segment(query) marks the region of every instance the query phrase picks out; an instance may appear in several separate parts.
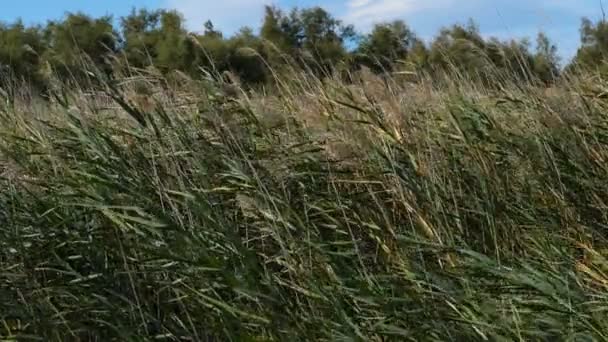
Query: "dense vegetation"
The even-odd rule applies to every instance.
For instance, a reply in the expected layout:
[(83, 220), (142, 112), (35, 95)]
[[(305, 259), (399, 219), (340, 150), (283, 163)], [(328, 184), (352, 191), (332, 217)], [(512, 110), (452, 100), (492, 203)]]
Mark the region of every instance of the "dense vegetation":
[(520, 341), (535, 340), (608, 341), (608, 181), (608, 85), (603, 64), (605, 23), (583, 23), (583, 44), (573, 65), (559, 75), (555, 49), (544, 35), (539, 35), (537, 53), (527, 53), (529, 44), (482, 39), (474, 25), (446, 27), (431, 45), (423, 44), (402, 21), (378, 25), (350, 51), (344, 48), (355, 32), (318, 8), (284, 13), (269, 7), (259, 36), (247, 30), (227, 39), (208, 22), (202, 35), (186, 33), (176, 13), (139, 11), (121, 21), (122, 33), (114, 33), (109, 18), (93, 19), (77, 14), (41, 29), (16, 24), (3, 27), (0, 54), (5, 66), (0, 107), (0, 339), (58, 341), (164, 340), (173, 341), (404, 341)]
[[(272, 78), (267, 64), (279, 68), (278, 64), (289, 65), (285, 58), (312, 69), (316, 75), (326, 75), (338, 69), (351, 71), (364, 65), (375, 71), (441, 72), (455, 68), (471, 78), (488, 80), (487, 71), (501, 69), (506, 77), (515, 77), (547, 83), (551, 82), (559, 75), (559, 62), (555, 47), (542, 32), (538, 34), (535, 50), (531, 52), (531, 44), (527, 39), (502, 41), (496, 38), (484, 39), (473, 21), (465, 25), (458, 24), (442, 29), (432, 42), (425, 43), (402, 21), (379, 23), (367, 34), (358, 33), (353, 26), (344, 24), (320, 7), (291, 10), (287, 12), (275, 7), (267, 7), (259, 33), (245, 27), (229, 38), (214, 28), (212, 22), (205, 23), (202, 33), (188, 32), (179, 13), (165, 10), (133, 10), (129, 16), (119, 18), (119, 28), (112, 25), (113, 17), (94, 18), (81, 13), (69, 13), (62, 20), (52, 21), (43, 26), (26, 27), (20, 21), (0, 25), (0, 66), (5, 80), (8, 76), (35, 84), (41, 89), (47, 89), (50, 73), (81, 82), (87, 75), (76, 71), (91, 63), (111, 75), (115, 70), (155, 67), (165, 75), (177, 70), (199, 79), (202, 69), (233, 72), (245, 84), (260, 84)], [(596, 25), (585, 19), (582, 28), (584, 45), (576, 59), (589, 66), (598, 61), (606, 47), (602, 39), (604, 23)]]

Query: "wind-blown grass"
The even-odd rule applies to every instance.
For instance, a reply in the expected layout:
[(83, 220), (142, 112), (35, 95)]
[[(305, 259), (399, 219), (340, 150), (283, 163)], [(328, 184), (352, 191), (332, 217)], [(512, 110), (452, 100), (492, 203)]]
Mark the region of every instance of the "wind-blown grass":
[(367, 76), (352, 85), (295, 72), (288, 78), (278, 78), (271, 93), (236, 91), (226, 97), (225, 86), (211, 81), (182, 80), (179, 87), (163, 87), (165, 79), (144, 75), (134, 77), (151, 91), (143, 101), (133, 101), (131, 79), (107, 87), (105, 100), (85, 96), (79, 88), (64, 92), (63, 104), (8, 101), (1, 114), (0, 165), (3, 172), (0, 194), (0, 336), (6, 339), (59, 340), (281, 340), (375, 341), (398, 340), (608, 340), (608, 255), (606, 242), (608, 187), (608, 107), (604, 94), (608, 85), (600, 81), (573, 80), (556, 87), (554, 96), (532, 87), (507, 84), (499, 91), (484, 91), (465, 83), (439, 87), (424, 79), (414, 85)]

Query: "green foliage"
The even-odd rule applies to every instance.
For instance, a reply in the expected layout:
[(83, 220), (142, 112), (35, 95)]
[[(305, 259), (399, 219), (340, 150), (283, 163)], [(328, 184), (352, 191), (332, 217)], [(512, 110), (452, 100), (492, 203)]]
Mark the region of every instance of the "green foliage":
[(46, 47), (44, 43), (42, 32), (40, 27), (31, 27), (27, 28), (19, 21), (10, 25), (0, 25), (0, 69), (0, 73), (5, 74), (10, 74), (26, 78), (27, 81), (33, 84), (38, 84), (40, 81), (39, 68), (41, 61), (41, 56), (44, 52)]
[[(292, 66), (291, 72), (275, 75), (282, 86), (274, 92), (240, 91), (231, 98), (221, 97), (225, 84), (221, 80), (184, 78), (170, 89), (165, 76), (132, 69), (103, 86), (99, 98), (86, 96), (72, 84), (64, 85), (64, 105), (24, 100), (0, 108), (0, 340), (84, 341), (147, 340), (192, 341), (544, 341), (565, 340), (602, 341), (608, 339), (608, 241), (606, 207), (608, 200), (608, 106), (605, 80), (577, 80), (558, 88), (556, 96), (539, 96), (539, 89), (508, 83), (493, 93), (457, 78), (457, 87), (438, 88), (427, 79), (414, 86), (393, 81), (346, 84)], [(133, 100), (133, 81), (147, 85), (154, 111)], [(237, 37), (256, 43), (247, 29)], [(99, 105), (106, 96), (114, 100), (111, 106)], [(207, 39), (221, 39), (208, 32)]]
[[(557, 49), (543, 32), (538, 34), (536, 52), (530, 52), (530, 44), (527, 38), (519, 40), (512, 39), (504, 41), (494, 37), (487, 39), (482, 37), (476, 24), (471, 21), (465, 26), (457, 25), (443, 29), (440, 34), (432, 43), (428, 58), (429, 67), (435, 70), (451, 70), (466, 78), (490, 84), (507, 80), (528, 83), (533, 83), (537, 81), (548, 84), (556, 80), (559, 74), (559, 60), (557, 54)], [(499, 79), (495, 79), (498, 74)]]
[(354, 33), (354, 29), (350, 26), (344, 26), (341, 21), (334, 18), (326, 11), (318, 6), (314, 8), (304, 9), (299, 12), (297, 23), (298, 21), (301, 26), (299, 30), (300, 45), (314, 56), (319, 63), (326, 67), (334, 65), (345, 57), (346, 52), (343, 45), (344, 41), (353, 37)]
[(395, 62), (405, 60), (410, 56), (410, 52), (413, 52), (413, 58), (420, 63), (425, 59), (426, 51), (422, 48), (423, 44), (403, 21), (399, 20), (389, 23), (376, 24), (372, 29), (371, 32), (362, 39), (356, 52), (362, 55), (362, 63), (379, 71), (391, 70)]
[(49, 47), (46, 51), (44, 57), (58, 73), (64, 77), (74, 77), (78, 79), (84, 76), (80, 73), (73, 74), (73, 71), (81, 70), (90, 61), (98, 67), (104, 67), (106, 72), (110, 71), (107, 58), (113, 55), (118, 50), (118, 37), (112, 25), (112, 17), (108, 16), (95, 19), (81, 13), (70, 14), (62, 21), (49, 22), (45, 29), (45, 37)]
[(262, 38), (272, 43), (281, 51), (290, 55), (303, 62), (318, 73), (326, 73), (339, 62), (344, 60), (347, 56), (347, 52), (344, 43), (354, 37), (355, 33), (353, 26), (345, 25), (325, 10), (319, 7), (303, 9), (294, 9), (287, 15), (275, 7), (267, 6), (264, 21), (260, 33)]
[[(96, 18), (80, 13), (68, 13), (63, 19), (49, 22), (43, 26), (26, 26), (20, 22), (0, 25), (0, 61), (3, 83), (9, 84), (23, 82), (33, 84), (37, 91), (47, 89), (50, 75), (83, 83), (91, 82), (90, 74), (100, 70), (108, 76), (113, 73), (152, 67), (167, 75), (177, 70), (197, 79), (229, 71), (240, 78), (243, 83), (254, 87), (269, 81), (272, 69), (285, 71), (296, 61), (299, 67), (313, 71), (317, 75), (330, 78), (336, 72), (357, 70), (363, 64), (377, 73), (391, 72), (440, 75), (448, 73), (488, 85), (512, 81), (550, 85), (560, 79), (561, 71), (556, 47), (542, 31), (536, 38), (536, 48), (533, 52), (528, 40), (484, 38), (473, 20), (465, 25), (458, 24), (443, 28), (430, 43), (423, 42), (403, 20), (376, 24), (367, 34), (357, 34), (353, 26), (345, 24), (320, 7), (296, 8), (286, 11), (274, 6), (266, 6), (264, 18), (259, 33), (245, 27), (230, 37), (215, 29), (211, 21), (204, 23), (202, 32), (188, 32), (180, 13), (167, 10), (134, 9), (126, 16), (119, 18), (119, 27), (113, 28), (111, 16)], [(584, 18), (581, 27), (581, 46), (573, 62), (566, 70), (603, 68), (604, 56), (608, 50), (606, 24), (603, 20), (596, 23)]]
[[(0, 327), (1, 340), (334, 341), (415, 341), (608, 340), (608, 206), (608, 104), (605, 78), (557, 80), (558, 60), (555, 46), (541, 32), (533, 53), (527, 40), (484, 39), (475, 23), (444, 28), (428, 47), (401, 21), (376, 25), (350, 53), (346, 47), (355, 31), (320, 8), (295, 9), (287, 13), (269, 6), (259, 36), (246, 27), (228, 38), (208, 21), (202, 33), (189, 32), (177, 12), (136, 10), (120, 20), (120, 34), (111, 26), (111, 17), (93, 18), (76, 13), (42, 27), (27, 27), (20, 22), (0, 25)], [(605, 26), (583, 22), (583, 45), (577, 58), (591, 70), (603, 62)], [(361, 73), (346, 85), (332, 68), (354, 59), (381, 72), (413, 67), (419, 82), (412, 84), (389, 74)], [(28, 86), (16, 80), (47, 85), (55, 101), (41, 101), (27, 92)], [(555, 81), (551, 94), (542, 87)]]
[[(516, 81), (522, 81), (530, 83), (534, 77), (535, 67), (534, 63), (535, 61), (534, 56), (530, 51), (530, 43), (528, 39), (516, 40), (511, 40), (502, 42), (497, 39), (492, 39), (486, 50), (492, 66), (504, 71), (505, 74), (514, 76)], [(491, 49), (495, 53), (489, 53)]]
[(230, 54), (230, 49), (223, 36), (220, 32), (216, 31), (212, 23), (208, 21), (205, 26), (205, 32), (201, 35), (194, 35), (198, 48), (197, 61), (196, 65), (219, 72), (228, 69), (228, 58)]
[(192, 56), (187, 56), (185, 46), (187, 40), (186, 31), (183, 26), (182, 19), (177, 12), (163, 12), (161, 16), (161, 23), (160, 32), (155, 47), (156, 53), (156, 57), (154, 61), (154, 65), (164, 70), (180, 70), (186, 65)]
[(229, 45), (230, 55), (227, 59), (231, 69), (234, 70), (243, 82), (251, 84), (258, 84), (266, 81), (269, 75), (266, 64), (264, 63), (265, 55), (265, 48), (262, 40), (254, 34), (252, 29), (248, 28), (242, 28), (239, 32), (228, 40), (227, 44)]
[(450, 28), (443, 28), (435, 39), (431, 44), (431, 48), (429, 56), (429, 62), (434, 68), (448, 70), (452, 68), (456, 68), (460, 71), (469, 75), (474, 75), (482, 68), (487, 65), (484, 51), (486, 47), (486, 43), (481, 36), (478, 28), (474, 22), (470, 21), (465, 27), (459, 24), (455, 25)]
[(543, 83), (551, 83), (559, 76), (559, 58), (556, 45), (554, 45), (544, 33), (540, 32), (537, 37), (537, 41), (536, 52), (534, 56), (533, 67), (534, 65), (534, 73)]
[(582, 21), (580, 30), (581, 36), (581, 45), (573, 61), (583, 68), (588, 69), (588, 68), (603, 67), (606, 56), (608, 52), (608, 22), (602, 20), (594, 24), (587, 18), (583, 18)]
[(160, 38), (161, 33), (159, 29), (160, 21), (163, 11), (150, 11), (143, 9), (136, 11), (134, 8), (129, 16), (121, 18), (121, 25), (123, 41), (123, 52), (130, 66), (139, 68), (153, 64), (153, 62), (156, 57), (156, 45)]

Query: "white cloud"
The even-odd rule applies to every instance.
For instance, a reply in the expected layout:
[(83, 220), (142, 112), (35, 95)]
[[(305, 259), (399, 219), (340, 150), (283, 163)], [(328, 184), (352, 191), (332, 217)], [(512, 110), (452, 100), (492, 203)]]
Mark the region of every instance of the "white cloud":
[(268, 0), (165, 0), (165, 7), (175, 9), (183, 14), (186, 20), (188, 29), (195, 31), (201, 31), (205, 22), (210, 19), (214, 24), (214, 26), (224, 32), (229, 33), (233, 32), (239, 28), (247, 25), (255, 27), (259, 25), (263, 12), (263, 6), (272, 2)]
[(354, 24), (361, 28), (368, 28), (373, 24), (378, 22), (391, 20), (415, 13), (427, 10), (440, 9), (446, 9), (455, 3), (455, 0), (349, 0), (347, 3), (347, 9), (342, 18), (346, 22)]
[(364, 6), (368, 5), (374, 1), (372, 0), (352, 0), (348, 3), (348, 7), (355, 8), (363, 7)]

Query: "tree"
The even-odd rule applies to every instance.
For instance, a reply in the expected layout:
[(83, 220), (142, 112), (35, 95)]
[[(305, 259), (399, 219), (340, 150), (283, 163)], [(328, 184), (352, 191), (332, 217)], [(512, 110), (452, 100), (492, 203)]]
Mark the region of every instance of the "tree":
[(537, 45), (533, 63), (534, 73), (538, 79), (546, 84), (553, 82), (559, 74), (559, 57), (557, 52), (557, 48), (543, 32), (539, 32), (537, 36)]
[(417, 70), (422, 70), (428, 68), (429, 51), (426, 45), (423, 41), (419, 39), (415, 39), (413, 42), (408, 55), (407, 61)]
[[(486, 40), (482, 37), (476, 24), (471, 21), (465, 26), (457, 25), (442, 29), (439, 35), (432, 44), (428, 62), (431, 67), (436, 70), (447, 70), (454, 71), (470, 79), (481, 81), (488, 85), (492, 85), (503, 80), (519, 81), (532, 81), (538, 73), (543, 72), (542, 79), (549, 77), (547, 72), (554, 72), (553, 67), (557, 66), (555, 47), (552, 47), (549, 41), (544, 39), (538, 41), (539, 45), (536, 55), (530, 52), (530, 43), (528, 39), (513, 39), (503, 40), (493, 37)], [(546, 62), (546, 66), (542, 66), (540, 62)]]
[(46, 28), (46, 35), (48, 40), (49, 48), (45, 57), (57, 71), (65, 75), (69, 74), (87, 67), (88, 62), (92, 62), (96, 66), (109, 73), (112, 67), (107, 63), (107, 57), (114, 55), (118, 50), (118, 36), (112, 25), (112, 16), (106, 16), (95, 19), (81, 13), (71, 13), (62, 21), (55, 21), (49, 22)]
[(194, 65), (195, 69), (202, 67), (216, 72), (221, 72), (229, 69), (229, 64), (230, 48), (223, 36), (223, 34), (215, 29), (211, 21), (207, 21), (205, 25), (205, 32), (201, 35), (195, 35), (196, 45), (195, 63)]
[[(386, 23), (376, 24), (370, 33), (363, 38), (356, 52), (361, 55), (361, 62), (367, 65), (373, 69), (391, 70), (394, 62), (400, 60), (406, 60), (414, 47), (421, 49), (423, 46), (416, 36), (402, 20), (397, 20), (390, 23)], [(419, 49), (417, 53), (423, 53)]]
[(20, 20), (10, 25), (0, 24), (0, 77), (2, 82), (12, 82), (11, 78), (16, 78), (25, 80), (37, 86), (42, 86), (42, 78), (40, 74), (41, 56), (46, 52), (46, 47), (40, 27), (32, 27), (26, 28)]
[(160, 19), (163, 13), (161, 10), (151, 11), (144, 9), (137, 10), (133, 9), (130, 15), (121, 18), (120, 23), (122, 31), (123, 42), (122, 51), (129, 65), (140, 68), (152, 64), (156, 58), (156, 46), (160, 37)]
[[(250, 28), (244, 28), (231, 37), (226, 37), (209, 21), (204, 23), (202, 33), (187, 32), (182, 15), (175, 11), (134, 9), (127, 16), (120, 18), (120, 36), (114, 29), (111, 16), (94, 18), (81, 13), (68, 14), (63, 20), (47, 22), (46, 27), (27, 27), (20, 22), (9, 25), (0, 23), (0, 77), (8, 75), (40, 84), (45, 70), (55, 71), (61, 76), (88, 80), (89, 73), (82, 72), (93, 65), (109, 74), (116, 70), (129, 70), (154, 66), (167, 75), (175, 69), (199, 78), (202, 69), (213, 72), (217, 76), (228, 69), (246, 83), (264, 82), (269, 74), (268, 64), (280, 72), (293, 66), (283, 57), (290, 56), (292, 61), (322, 77), (335, 72), (346, 71), (345, 75), (365, 64), (376, 71), (454, 71), (471, 79), (492, 82), (496, 79), (537, 80), (550, 84), (560, 72), (556, 46), (542, 32), (536, 38), (536, 50), (531, 54), (528, 40), (502, 40), (495, 38), (484, 39), (475, 23), (453, 25), (442, 29), (429, 46), (417, 37), (404, 21), (398, 20), (375, 25), (369, 33), (361, 37), (357, 36), (352, 25), (346, 25), (321, 7), (295, 8), (286, 12), (274, 6), (266, 6), (263, 24), (257, 36)], [(588, 68), (599, 66), (608, 52), (608, 24), (603, 20), (596, 24), (584, 18), (581, 25), (581, 46), (574, 61)], [(116, 60), (120, 60), (123, 69), (117, 69)], [(355, 45), (351, 45), (355, 37), (360, 38)], [(347, 47), (355, 47), (353, 54)]]
[(247, 83), (260, 83), (265, 81), (268, 72), (263, 60), (263, 44), (260, 38), (255, 36), (251, 28), (245, 27), (240, 29), (238, 33), (227, 42), (230, 51), (229, 58), (229, 62), (230, 68), (239, 76), (241, 80)]
[(158, 33), (154, 48), (155, 54), (154, 62), (155, 66), (166, 72), (173, 70), (188, 70), (190, 66), (188, 65), (193, 59), (192, 52), (187, 46), (187, 32), (183, 26), (183, 20), (180, 14), (175, 11), (162, 11), (160, 18), (161, 25)]
[(301, 25), (299, 36), (301, 39), (301, 45), (305, 51), (312, 55), (316, 67), (320, 68), (319, 71), (327, 71), (345, 58), (347, 53), (343, 43), (354, 36), (354, 28), (349, 25), (344, 25), (340, 20), (336, 19), (328, 12), (320, 7), (315, 7), (299, 11), (299, 21)]
[(608, 53), (608, 22), (601, 20), (598, 23), (594, 24), (587, 18), (583, 18), (581, 24), (580, 32), (581, 36), (581, 45), (577, 52), (573, 62), (584, 69), (594, 68), (602, 65)]
[(130, 15), (121, 19), (121, 24), (124, 40), (123, 51), (130, 66), (142, 68), (152, 65), (165, 73), (175, 70), (179, 70), (190, 73), (194, 73), (198, 62), (197, 55), (197, 49), (184, 25), (184, 21), (180, 13), (176, 11), (160, 10), (153, 11), (143, 10), (137, 11), (133, 10)]
[(506, 78), (517, 81), (529, 81), (532, 79), (534, 70), (533, 67), (534, 61), (533, 56), (530, 51), (530, 41), (526, 38), (517, 40), (511, 39), (503, 41), (497, 38), (493, 37), (485, 44), (485, 52), (492, 72), (486, 76), (491, 77), (500, 75), (502, 78)]
[(297, 21), (297, 16), (292, 10), (292, 15), (291, 17), (284, 14), (279, 8), (272, 6), (265, 6), (265, 16), (260, 31), (261, 38), (270, 42), (276, 46), (281, 52), (292, 54), (296, 49), (300, 48), (299, 43), (298, 30), (299, 32), (299, 24)]
[(283, 51), (290, 54), (298, 59), (306, 62), (307, 66), (319, 72), (326, 71), (348, 55), (343, 43), (355, 36), (354, 29), (351, 25), (345, 25), (325, 10), (319, 7), (303, 9), (293, 9), (288, 16), (275, 7), (267, 6), (265, 18), (260, 33), (262, 38), (270, 41)]
[(471, 20), (466, 26), (456, 24), (449, 28), (443, 28), (435, 39), (431, 45), (431, 49), (429, 55), (429, 62), (432, 68), (439, 70), (454, 70), (472, 77), (487, 66), (487, 60), (485, 55), (486, 43), (480, 34), (478, 26)]
[(220, 39), (224, 38), (223, 37), (223, 35), (221, 31), (216, 30), (214, 25), (211, 20), (207, 20), (204, 25), (204, 35), (208, 37), (212, 37)]

